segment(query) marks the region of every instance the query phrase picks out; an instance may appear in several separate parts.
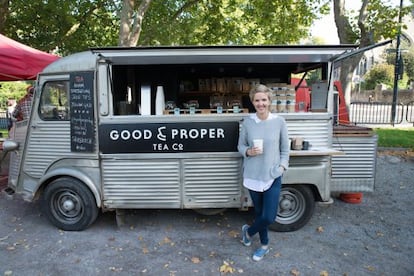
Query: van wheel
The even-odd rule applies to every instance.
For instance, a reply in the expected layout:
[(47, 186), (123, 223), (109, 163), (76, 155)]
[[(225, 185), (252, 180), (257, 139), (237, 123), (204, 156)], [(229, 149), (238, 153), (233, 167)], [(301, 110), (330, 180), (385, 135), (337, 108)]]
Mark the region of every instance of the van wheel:
[(269, 229), (279, 232), (286, 232), (295, 231), (301, 228), (309, 221), (312, 216), (314, 212), (315, 206), (315, 201), (313, 193), (310, 187), (302, 185), (286, 185), (281, 188), (278, 212), (275, 222), (269, 226)]
[(52, 224), (63, 230), (70, 231), (80, 231), (85, 229), (95, 221), (98, 215), (98, 207), (96, 206), (95, 199), (91, 191), (86, 187), (84, 183), (76, 179), (69, 177), (63, 177), (55, 180), (48, 184), (44, 191), (41, 203), (42, 211)]

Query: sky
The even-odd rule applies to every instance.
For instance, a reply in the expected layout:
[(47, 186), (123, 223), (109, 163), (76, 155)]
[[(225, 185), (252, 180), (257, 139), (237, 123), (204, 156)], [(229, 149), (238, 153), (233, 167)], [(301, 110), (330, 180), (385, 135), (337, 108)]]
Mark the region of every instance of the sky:
[[(318, 37), (322, 38), (326, 44), (339, 44), (339, 39), (337, 35), (337, 32), (334, 20), (333, 9), (333, 5), (332, 3), (330, 14), (323, 17), (319, 20), (315, 22), (311, 29), (311, 33), (313, 37)], [(347, 10), (359, 10), (361, 6), (362, 1), (358, 0), (345, 0), (345, 6)], [(400, 0), (384, 0), (384, 2), (388, 2), (395, 6), (400, 6)], [(407, 4), (409, 0), (405, 0), (405, 1)]]

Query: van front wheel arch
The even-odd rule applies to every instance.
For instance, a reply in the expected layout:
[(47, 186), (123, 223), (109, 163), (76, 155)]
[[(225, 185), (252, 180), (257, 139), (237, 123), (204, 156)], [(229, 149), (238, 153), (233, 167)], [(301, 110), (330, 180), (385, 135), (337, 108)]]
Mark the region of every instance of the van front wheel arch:
[(85, 229), (93, 223), (97, 218), (99, 209), (96, 205), (95, 199), (92, 193), (84, 183), (77, 179), (70, 177), (60, 177), (49, 183), (42, 194), (41, 207), (43, 213), (54, 226), (66, 231), (80, 231)]
[(315, 206), (315, 198), (313, 193), (311, 187), (304, 185), (284, 185), (281, 189), (279, 201), (278, 212), (275, 222), (269, 226), (269, 229), (279, 232), (286, 232), (295, 231), (301, 228), (309, 221), (312, 216), (314, 212)]

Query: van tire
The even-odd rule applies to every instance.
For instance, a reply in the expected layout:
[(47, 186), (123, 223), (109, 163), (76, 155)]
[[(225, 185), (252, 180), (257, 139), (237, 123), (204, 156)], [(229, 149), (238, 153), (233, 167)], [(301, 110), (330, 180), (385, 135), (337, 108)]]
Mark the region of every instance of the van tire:
[(43, 193), (41, 204), (42, 211), (51, 223), (60, 229), (67, 231), (80, 231), (85, 229), (93, 223), (97, 218), (99, 209), (96, 204), (95, 199), (91, 191), (84, 183), (77, 179), (69, 177), (61, 177), (48, 184)]
[(305, 185), (284, 185), (281, 189), (277, 216), (275, 222), (269, 226), (269, 229), (278, 232), (288, 232), (295, 231), (303, 227), (309, 221), (312, 216), (314, 212), (315, 206), (315, 200), (314, 195), (310, 187)]

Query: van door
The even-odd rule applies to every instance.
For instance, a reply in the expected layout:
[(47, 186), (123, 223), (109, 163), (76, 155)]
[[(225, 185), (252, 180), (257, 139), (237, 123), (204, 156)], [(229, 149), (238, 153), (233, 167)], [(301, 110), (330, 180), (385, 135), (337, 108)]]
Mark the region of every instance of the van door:
[(48, 168), (61, 157), (70, 154), (70, 131), (68, 91), (69, 91), (69, 76), (65, 75), (59, 76), (50, 76), (40, 77), (32, 108), (31, 117), (27, 126), (27, 137), (24, 145), (19, 146), (24, 149), (21, 156), (21, 174), (19, 178), (18, 185), (30, 194), (34, 193), (39, 185), (38, 181), (45, 173)]

